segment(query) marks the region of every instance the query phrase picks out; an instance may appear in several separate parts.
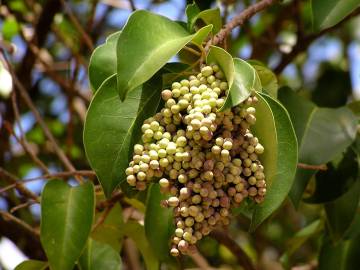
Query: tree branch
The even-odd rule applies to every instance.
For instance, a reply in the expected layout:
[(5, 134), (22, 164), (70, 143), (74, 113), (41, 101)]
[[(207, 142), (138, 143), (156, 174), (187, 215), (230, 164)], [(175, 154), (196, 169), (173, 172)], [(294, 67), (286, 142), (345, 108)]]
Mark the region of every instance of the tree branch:
[(247, 8), (242, 12), (236, 16), (225, 25), (213, 38), (208, 41), (205, 47), (205, 51), (208, 51), (211, 45), (216, 45), (223, 42), (226, 37), (230, 34), (233, 29), (244, 24), (245, 21), (249, 19), (257, 13), (274, 4), (279, 1), (277, 0), (263, 0), (259, 2), (252, 5)]
[(321, 30), (320, 32), (301, 37), (302, 36), (298, 36), (298, 40), (296, 44), (293, 48), (291, 52), (287, 54), (283, 54), (282, 58), (279, 64), (275, 67), (274, 71), (276, 74), (280, 74), (285, 68), (285, 67), (293, 61), (300, 53), (304, 51), (308, 48), (310, 44), (318, 38), (338, 28), (346, 22), (350, 20), (352, 18), (360, 14), (360, 7), (359, 7), (337, 24), (331, 27)]
[(223, 231), (216, 229), (210, 233), (210, 236), (216, 240), (221, 244), (222, 244), (228, 248), (234, 255), (237, 259), (239, 264), (244, 267), (245, 270), (255, 270), (255, 268), (252, 263), (250, 258), (248, 256), (229, 235)]

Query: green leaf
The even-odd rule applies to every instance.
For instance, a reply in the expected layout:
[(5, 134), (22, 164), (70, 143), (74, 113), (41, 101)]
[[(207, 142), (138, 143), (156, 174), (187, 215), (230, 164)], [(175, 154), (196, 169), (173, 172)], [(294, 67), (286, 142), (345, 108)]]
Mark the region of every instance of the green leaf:
[(350, 189), (344, 194), (339, 198), (334, 201), (325, 204), (325, 209), (329, 227), (330, 234), (333, 239), (337, 240), (341, 239), (348, 229), (353, 221), (355, 217), (360, 197), (360, 179), (358, 179), (351, 189)]
[(183, 27), (167, 18), (144, 10), (138, 10), (131, 15), (121, 33), (118, 39), (117, 46), (117, 89), (122, 100), (124, 100), (128, 92), (131, 91), (145, 82), (153, 76), (171, 57), (177, 53), (189, 42), (197, 35), (190, 35)]
[[(116, 204), (111, 210), (104, 221), (91, 232), (91, 237), (95, 240), (99, 242), (105, 243), (111, 246), (115, 251), (120, 251), (122, 244), (124, 234), (122, 230), (124, 223), (123, 218), (122, 209), (120, 204)], [(96, 216), (96, 220), (104, 214), (100, 212)]]
[(348, 15), (355, 9), (360, 5), (359, 0), (329, 0), (325, 1), (321, 0), (312, 0), (312, 6), (313, 26), (315, 30), (319, 30), (331, 27), (338, 23)]
[(119, 31), (112, 34), (107, 38), (105, 43), (97, 47), (93, 52), (90, 59), (88, 71), (89, 73), (89, 78), (91, 89), (95, 92), (100, 86), (104, 81), (112, 75), (116, 73), (116, 44), (117, 40), (120, 35), (121, 31)]
[(7, 16), (6, 15), (6, 19), (3, 21), (2, 28), (2, 35), (5, 40), (11, 40), (13, 36), (14, 36), (19, 33), (20, 28), (18, 23), (15, 17), (11, 15)]
[(237, 58), (233, 59), (226, 51), (218, 47), (212, 46), (207, 57), (207, 63), (217, 63), (220, 67), (224, 73), (230, 89), (229, 94), (226, 99), (225, 103), (220, 110), (222, 111), (235, 106), (239, 104), (249, 97), (253, 91), (261, 91), (261, 83), (259, 78), (254, 68), (249, 64), (245, 61)]
[(145, 269), (152, 270), (158, 270), (160, 264), (155, 254), (153, 249), (150, 244), (146, 239), (144, 227), (137, 222), (133, 221), (129, 221), (125, 224), (124, 229), (124, 234), (130, 237), (135, 242), (136, 246), (139, 250), (143, 257), (146, 265)]
[[(299, 162), (312, 165), (318, 165), (326, 163), (333, 159), (340, 154), (355, 140), (357, 119), (352, 112), (347, 108), (343, 107), (335, 109), (323, 108), (316, 107), (313, 103), (297, 95), (290, 88), (284, 88), (279, 91), (279, 99), (287, 109), (290, 115), (298, 139), (299, 149)], [(310, 177), (316, 172), (302, 169), (298, 169), (295, 182), (290, 194), (290, 198), (296, 207), (299, 203)]]
[(327, 234), (323, 239), (322, 244), (318, 261), (319, 261), (319, 270), (357, 270), (360, 262), (359, 251), (360, 253), (360, 237), (345, 241), (342, 241), (338, 243), (333, 243), (330, 238)]
[(116, 88), (116, 76), (114, 75), (105, 81), (95, 95), (91, 103), (87, 113), (84, 130), (84, 144), (87, 157), (91, 166), (96, 173), (107, 197), (109, 197), (114, 189), (120, 183), (125, 180), (125, 169), (127, 168), (129, 159), (132, 154), (133, 146), (141, 137), (140, 127), (145, 119), (151, 116), (155, 113), (160, 100), (161, 84), (161, 78), (155, 78), (147, 83), (131, 92), (126, 100), (122, 102), (119, 98)]
[(215, 8), (213, 9), (209, 9), (201, 11), (189, 20), (189, 31), (193, 31), (196, 24), (198, 20), (200, 20), (207, 25), (213, 25), (213, 29), (212, 30), (213, 34), (215, 34), (219, 32), (222, 26), (222, 21), (221, 17), (220, 10), (219, 8)]
[(263, 163), (267, 182), (267, 193), (264, 202), (256, 206), (252, 218), (250, 228), (252, 231), (276, 210), (280, 206), (287, 196), (293, 183), (297, 165), (298, 155), (297, 142), (294, 130), (288, 113), (284, 107), (277, 101), (268, 95), (259, 93), (258, 95), (259, 101), (256, 106), (257, 114), (256, 113), (257, 121), (252, 130), (266, 150), (260, 157), (261, 162)]
[(93, 220), (95, 204), (94, 195), (94, 189), (91, 182), (87, 182), (79, 186), (71, 187), (61, 180), (54, 180), (48, 182), (45, 186), (41, 198), (41, 235), (40, 239), (46, 253), (50, 266), (51, 270), (72, 270), (85, 245), (90, 232)]
[(121, 270), (121, 258), (118, 252), (114, 250), (111, 246), (94, 240), (89, 238), (87, 245), (79, 260), (78, 264), (81, 270), (97, 270), (101, 269), (112, 270)]
[(23, 262), (17, 266), (16, 266), (15, 270), (44, 270), (48, 268), (48, 263), (46, 262), (35, 260), (28, 260)]
[(144, 224), (146, 236), (151, 246), (159, 260), (164, 261), (168, 261), (169, 259), (170, 238), (175, 230), (172, 218), (173, 218), (172, 209), (168, 208), (165, 208), (160, 205), (161, 201), (166, 199), (169, 197), (161, 193), (159, 184), (152, 184), (148, 192), (148, 196), (146, 205), (145, 220)]
[(196, 2), (191, 3), (193, 4), (188, 4), (186, 7), (185, 13), (186, 13), (188, 23), (187, 24), (188, 30), (191, 32), (193, 29), (194, 23), (196, 22), (196, 18), (197, 16), (200, 12), (201, 11), (197, 5)]
[(324, 226), (324, 222), (322, 221), (323, 220), (317, 219), (303, 228), (299, 231), (291, 238), (287, 241), (286, 245), (286, 249), (285, 253), (281, 256), (280, 261), (284, 262), (288, 260), (291, 255), (297, 250), (307, 241), (312, 237), (314, 236), (323, 230)]
[(327, 165), (327, 170), (318, 172), (315, 177), (315, 190), (310, 197), (304, 198), (304, 202), (309, 203), (324, 203), (332, 201), (338, 198), (352, 188), (358, 177), (359, 165), (356, 154), (352, 147), (354, 144), (348, 148), (341, 161), (337, 163), (336, 161), (332, 162)]
[(279, 86), (278, 85), (278, 81), (276, 75), (262, 63), (258, 61), (254, 60), (248, 60), (247, 62), (251, 64), (253, 66), (257, 73), (260, 79), (263, 90), (264, 90), (271, 96), (275, 98), (277, 98), (277, 94)]

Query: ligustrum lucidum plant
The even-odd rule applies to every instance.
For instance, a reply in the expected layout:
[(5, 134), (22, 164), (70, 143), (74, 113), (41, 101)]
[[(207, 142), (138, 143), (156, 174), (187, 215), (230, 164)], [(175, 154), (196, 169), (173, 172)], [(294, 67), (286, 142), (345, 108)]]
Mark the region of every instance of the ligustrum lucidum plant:
[[(290, 119), (285, 109), (276, 99), (276, 93), (263, 91), (261, 78), (254, 67), (257, 63), (250, 63), (238, 58), (234, 58), (223, 49), (212, 45), (212, 37), (220, 30), (217, 26), (217, 10), (212, 10), (214, 18), (202, 17), (202, 12), (191, 14), (197, 8), (195, 4), (187, 7), (188, 25), (184, 27), (164, 17), (144, 11), (137, 11), (132, 14), (122, 31), (109, 37), (106, 43), (94, 51), (90, 65), (90, 79), (95, 95), (88, 111), (84, 134), (84, 140), (88, 158), (100, 181), (107, 197), (119, 186), (128, 197), (146, 193), (145, 231), (155, 252), (160, 259), (165, 259), (169, 255), (192, 254), (197, 242), (217, 227), (228, 226), (234, 213), (245, 211), (250, 214), (252, 231), (277, 208), (288, 194), (295, 173), (297, 158), (297, 143)], [(110, 49), (116, 49), (116, 61), (101, 56)], [(168, 62), (176, 54), (182, 62)], [(207, 24), (201, 28), (196, 25), (199, 19)], [(285, 150), (289, 155), (285, 161), (280, 158)], [(169, 219), (166, 226), (158, 224)], [(150, 25), (145, 29), (139, 25)]]
[[(330, 60), (337, 65), (329, 74), (316, 67), (319, 78), (309, 78), (308, 69), (318, 57), (302, 55), (312, 41), (334, 29), (360, 12), (359, 1), (322, 0), (296, 1), (259, 0), (255, 1), (197, 1), (203, 5), (219, 4), (222, 8), (202, 10), (195, 4), (186, 5), (187, 21), (174, 21), (146, 10), (136, 10), (137, 1), (129, 1), (133, 10), (121, 30), (109, 35), (103, 44), (94, 49), (92, 45), (103, 37), (100, 33), (108, 32), (98, 22), (106, 24), (107, 18), (99, 16), (98, 5), (106, 17), (116, 10), (113, 1), (28, 1), (18, 0), (2, 3), (0, 61), (11, 76), (14, 87), (7, 102), (0, 101), (0, 133), (7, 136), (6, 143), (0, 143), (5, 165), (0, 164), (1, 191), (0, 234), (15, 242), (31, 259), (20, 264), (15, 270), (43, 269), (58, 270), (180, 269), (225, 267), (229, 269), (279, 269), (281, 263), (287, 270), (298, 263), (306, 263), (309, 269), (318, 264), (320, 270), (354, 270), (359, 268), (358, 257), (360, 246), (360, 142), (357, 138), (360, 112), (360, 102), (347, 103), (353, 98), (345, 89), (342, 78), (348, 75), (346, 56)], [(22, 62), (14, 61), (15, 69), (4, 51), (16, 53), (10, 41), (17, 31), (27, 46)], [(292, 77), (301, 88), (315, 85), (313, 91), (295, 91), (285, 86), (287, 74), (281, 72), (291, 62), (299, 74)], [(64, 52), (73, 54), (70, 77), (67, 81), (53, 63), (64, 60)], [(330, 37), (348, 48), (351, 55), (356, 45), (350, 38), (347, 27), (339, 34)], [(55, 109), (46, 101), (62, 99), (66, 92), (69, 119)], [(90, 55), (88, 74), (90, 89), (79, 89), (86, 57)], [(238, 58), (244, 51), (251, 47), (253, 56), (275, 65), (273, 71), (260, 61)], [(45, 183), (43, 190), (34, 191), (25, 179)], [(64, 92), (47, 90), (51, 78)], [(30, 205), (41, 203), (40, 229), (37, 212)], [(170, 1), (148, 1), (151, 8)], [(85, 94), (82, 90), (92, 91), (91, 103)], [(314, 29), (307, 29), (311, 15)], [(78, 21), (73, 13), (86, 15)], [(21, 33), (34, 32), (31, 39)], [(236, 35), (232, 30), (238, 26), (242, 27)], [(77, 136), (83, 127), (83, 141)], [(86, 117), (82, 114), (84, 106), (88, 106)], [(80, 26), (85, 23), (89, 29), (83, 30)], [(60, 5), (66, 13), (61, 14)]]

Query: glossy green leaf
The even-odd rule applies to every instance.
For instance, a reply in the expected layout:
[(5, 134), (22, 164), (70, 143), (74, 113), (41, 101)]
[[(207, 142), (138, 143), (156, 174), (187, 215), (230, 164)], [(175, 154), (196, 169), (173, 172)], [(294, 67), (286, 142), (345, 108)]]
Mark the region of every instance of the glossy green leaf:
[(353, 239), (336, 243), (332, 242), (329, 236), (324, 236), (321, 247), (320, 251), (319, 260), (318, 258), (319, 263), (318, 270), (357, 270), (359, 266), (360, 262), (360, 256), (359, 258), (360, 250), (360, 236)]
[[(284, 88), (279, 91), (279, 99), (288, 110), (297, 135), (299, 147), (299, 162), (307, 164), (316, 165), (325, 164), (340, 154), (355, 140), (357, 119), (352, 112), (347, 108), (343, 107), (336, 109), (321, 108), (317, 107), (311, 102), (295, 94), (291, 89)], [(295, 181), (291, 191), (290, 196), (295, 206), (297, 206), (301, 198), (309, 179), (316, 172), (302, 169), (298, 169)]]
[(17, 266), (16, 266), (15, 270), (44, 270), (48, 268), (48, 263), (46, 262), (35, 260), (28, 260), (23, 262)]
[(150, 270), (158, 270), (159, 268), (160, 263), (155, 254), (155, 252), (146, 238), (144, 227), (137, 222), (133, 221), (129, 221), (125, 224), (124, 229), (124, 234), (131, 238), (135, 243), (137, 248), (138, 248), (144, 259), (146, 265), (145, 269)]
[(148, 192), (148, 196), (146, 206), (145, 219), (144, 224), (146, 236), (153, 250), (156, 255), (161, 261), (165, 261), (169, 260), (169, 252), (171, 237), (175, 229), (172, 220), (173, 216), (171, 208), (165, 208), (161, 206), (161, 200), (164, 200), (168, 198), (168, 196), (161, 193), (159, 184), (152, 184)]
[(122, 100), (124, 100), (128, 92), (138, 87), (152, 77), (161, 67), (165, 65), (168, 60), (177, 53), (189, 42), (197, 35), (190, 35), (185, 29), (175, 22), (165, 17), (143, 10), (137, 10), (129, 18), (118, 39), (117, 46), (117, 88)]
[(85, 245), (90, 232), (93, 220), (95, 204), (94, 195), (94, 189), (91, 182), (87, 182), (79, 186), (71, 187), (61, 180), (51, 180), (45, 186), (41, 198), (41, 235), (40, 239), (46, 253), (50, 266), (51, 270), (72, 270)]
[(313, 25), (315, 30), (319, 30), (331, 27), (338, 23), (349, 14), (356, 8), (360, 6), (360, 2), (357, 0), (329, 0), (325, 1), (321, 0), (312, 0), (312, 5)]
[(220, 110), (224, 110), (235, 106), (239, 104), (249, 97), (253, 91), (261, 91), (261, 83), (259, 78), (254, 68), (249, 64), (245, 61), (237, 58), (233, 59), (226, 51), (218, 47), (212, 46), (207, 57), (207, 63), (217, 63), (220, 67), (224, 73), (229, 86), (230, 91), (227, 97), (224, 105)]
[[(124, 224), (123, 218), (122, 209), (120, 204), (116, 204), (107, 215), (105, 220), (91, 232), (91, 237), (95, 240), (99, 242), (105, 243), (111, 246), (115, 251), (120, 251), (122, 244), (124, 234), (122, 229)], [(95, 216), (95, 220), (96, 220), (103, 215), (102, 211)]]
[(278, 81), (276, 75), (268, 68), (262, 63), (258, 61), (252, 60), (246, 61), (249, 63), (253, 66), (257, 73), (260, 79), (262, 87), (262, 89), (266, 92), (271, 96), (275, 98), (277, 98), (277, 94), (279, 86), (278, 85)]
[(325, 204), (325, 209), (329, 227), (330, 234), (334, 240), (339, 240), (346, 232), (350, 226), (354, 219), (356, 214), (359, 202), (360, 196), (360, 179), (358, 179), (354, 185), (344, 194), (339, 198), (329, 203)]
[(257, 121), (252, 130), (266, 150), (260, 158), (263, 164), (267, 181), (267, 193), (264, 202), (256, 206), (251, 221), (250, 230), (253, 230), (275, 211), (282, 203), (287, 196), (293, 183), (297, 165), (298, 155), (297, 142), (294, 130), (288, 114), (286, 110), (279, 102), (267, 95), (261, 93), (258, 95), (259, 101), (256, 106), (257, 112)]
[(102, 269), (111, 270), (118, 270), (122, 269), (121, 264), (121, 258), (119, 253), (110, 246), (106, 244), (99, 242), (89, 238), (87, 245), (80, 258), (78, 264), (80, 270), (98, 270)]
[(100, 86), (104, 81), (112, 75), (116, 73), (116, 43), (121, 31), (119, 31), (112, 34), (107, 38), (105, 43), (97, 47), (93, 52), (90, 59), (88, 71), (89, 73), (89, 78), (91, 89), (95, 92)]
[(156, 78), (131, 92), (126, 100), (122, 102), (119, 98), (116, 88), (116, 76), (114, 75), (105, 81), (95, 95), (90, 105), (86, 118), (84, 130), (84, 143), (86, 154), (91, 166), (97, 175), (106, 195), (109, 196), (115, 187), (120, 183), (125, 180), (125, 169), (127, 168), (129, 159), (132, 154), (133, 146), (141, 137), (140, 127), (145, 119), (151, 116), (155, 113), (160, 100), (161, 82), (161, 78)]

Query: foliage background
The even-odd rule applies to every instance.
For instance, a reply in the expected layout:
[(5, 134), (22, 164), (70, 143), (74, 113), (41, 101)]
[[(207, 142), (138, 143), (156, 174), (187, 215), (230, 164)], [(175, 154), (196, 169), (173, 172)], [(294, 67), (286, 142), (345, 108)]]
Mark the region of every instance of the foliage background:
[[(122, 28), (133, 9), (146, 9), (176, 20), (185, 20), (184, 12), (187, 1), (115, 1), (111, 0), (95, 1), (75, 1), (55, 0), (49, 1), (11, 0), (2, 2), (0, 8), (1, 47), (9, 59), (16, 77), (31, 99), (31, 103), (39, 112), (46, 129), (40, 124), (36, 114), (18, 91), (14, 91), (10, 98), (0, 98), (0, 186), (0, 232), (2, 237), (9, 239), (29, 258), (44, 260), (45, 255), (35, 231), (39, 228), (40, 206), (36, 201), (36, 196), (25, 195), (18, 183), (24, 181), (24, 186), (38, 196), (49, 178), (64, 178), (71, 184), (76, 184), (75, 175), (81, 175), (98, 183), (87, 162), (83, 148), (82, 133), (86, 110), (91, 99), (87, 70), (90, 54), (96, 46), (103, 43), (108, 35)], [(311, 1), (285, 1), (258, 14), (248, 21), (240, 28), (235, 29), (224, 45), (233, 56), (261, 61), (270, 67), (278, 77), (280, 87), (288, 85), (301, 96), (311, 100), (319, 106), (337, 108), (356, 100), (360, 95), (360, 20), (356, 15), (360, 12), (359, 8), (333, 29), (314, 32), (311, 26)], [(325, 214), (323, 204), (300, 203), (298, 210), (287, 200), (282, 207), (254, 233), (247, 233), (248, 220), (238, 215), (229, 229), (229, 234), (251, 259), (259, 265), (260, 269), (282, 269), (282, 264), (294, 267), (300, 265), (306, 269), (313, 269), (318, 263), (318, 256), (326, 227), (322, 218)], [(208, 238), (199, 245), (199, 251), (211, 266), (233, 269), (239, 267), (233, 254), (223, 245), (218, 244), (213, 238)], [(205, 1), (198, 1), (199, 8), (205, 9), (219, 5), (225, 23), (254, 1)], [(139, 254), (132, 240), (126, 239), (121, 253), (125, 266), (133, 268), (131, 254)], [(142, 215), (141, 211), (133, 211), (133, 205), (119, 196), (115, 202), (123, 205), (123, 216)], [(294, 234), (309, 224), (313, 225), (305, 236), (294, 238)], [(4, 269), (11, 269), (4, 254), (0, 254), (0, 263)], [(312, 193), (315, 185), (310, 182), (305, 193)], [(191, 267), (193, 262), (187, 258), (182, 264)], [(57, 143), (49, 139), (45, 132), (50, 132)], [(342, 173), (337, 179), (346, 181)], [(23, 224), (30, 224), (30, 229)]]

